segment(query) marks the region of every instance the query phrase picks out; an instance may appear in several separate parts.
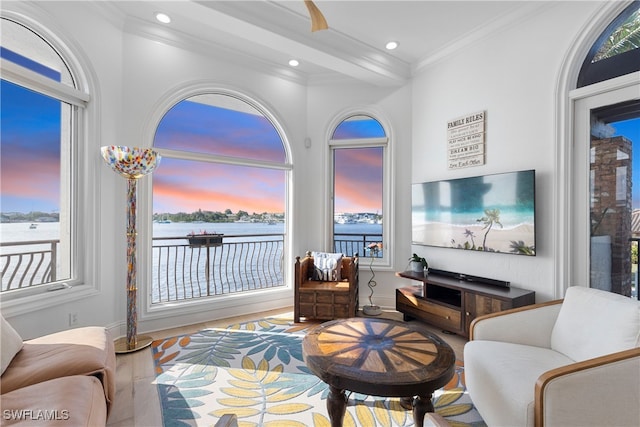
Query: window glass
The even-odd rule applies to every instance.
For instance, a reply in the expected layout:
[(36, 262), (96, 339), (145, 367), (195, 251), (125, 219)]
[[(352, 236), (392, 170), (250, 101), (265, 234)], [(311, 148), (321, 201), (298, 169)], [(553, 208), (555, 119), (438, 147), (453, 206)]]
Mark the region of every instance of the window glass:
[(289, 168), (282, 138), (270, 119), (257, 108), (235, 96), (218, 93), (193, 96), (178, 103), (165, 114), (157, 128), (154, 145), (163, 154), (162, 165), (153, 174), (153, 245), (151, 303), (156, 304), (224, 295), (240, 292), (284, 286), (284, 270), (286, 202), (286, 186)]
[(636, 4), (634, 12), (632, 8), (629, 15), (625, 17), (626, 13), (622, 17), (622, 23), (610, 32), (602, 44), (593, 57), (592, 62), (596, 62), (602, 60), (630, 51), (640, 48), (640, 8)]
[(168, 111), (158, 127), (154, 144), (156, 148), (169, 148), (176, 150), (242, 158), (279, 162), (284, 163), (285, 157), (281, 137), (268, 118), (251, 105), (234, 97), (220, 94), (207, 94), (195, 96), (180, 102)]
[(56, 98), (57, 86), (53, 84), (47, 95), (39, 92), (40, 85), (30, 79), (28, 70), (60, 83), (60, 92), (64, 91), (63, 85), (73, 81), (62, 59), (52, 47), (32, 31), (21, 25), (3, 18), (0, 57), (28, 71), (17, 83), (2, 79), (0, 86), (0, 140), (2, 155), (0, 159), (0, 203), (2, 219), (0, 226), (0, 267), (2, 271), (2, 292), (4, 297), (28, 294), (38, 290), (38, 285), (78, 279), (73, 276), (73, 256), (74, 230), (72, 226), (75, 215), (73, 201), (73, 153), (75, 107)]
[(385, 206), (385, 192), (388, 187), (385, 180), (385, 162), (387, 139), (382, 125), (375, 119), (369, 116), (357, 115), (344, 120), (336, 127), (330, 144), (333, 156), (333, 251), (350, 255), (356, 252), (363, 256), (382, 258), (385, 253), (384, 215), (388, 207)]
[(640, 22), (640, 1), (635, 1), (624, 10), (603, 32), (592, 46), (581, 67), (577, 81), (577, 88), (582, 87), (632, 73), (640, 70)]
[(332, 139), (336, 140), (353, 139), (368, 138), (385, 137), (385, 133), (380, 123), (376, 120), (368, 116), (359, 115), (351, 117), (341, 122), (336, 128), (333, 134)]
[(8, 19), (3, 18), (1, 26), (1, 57), (38, 73), (44, 76), (69, 86), (75, 87), (74, 81), (71, 73), (63, 59), (54, 48), (39, 35), (26, 27), (18, 23)]

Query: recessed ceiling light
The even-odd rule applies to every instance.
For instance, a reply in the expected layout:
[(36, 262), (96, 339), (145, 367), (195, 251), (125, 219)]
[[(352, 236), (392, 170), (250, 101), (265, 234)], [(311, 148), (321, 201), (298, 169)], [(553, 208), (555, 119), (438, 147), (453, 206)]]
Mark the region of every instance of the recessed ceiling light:
[(166, 24), (170, 23), (171, 22), (171, 18), (166, 14), (161, 12), (157, 12), (155, 15), (156, 19), (160, 22)]
[(387, 43), (385, 47), (389, 50), (393, 50), (397, 48), (398, 47), (398, 43), (394, 41), (391, 41)]
[(297, 67), (299, 65), (299, 61), (295, 59), (291, 59), (290, 61), (289, 59), (289, 65), (293, 67)]

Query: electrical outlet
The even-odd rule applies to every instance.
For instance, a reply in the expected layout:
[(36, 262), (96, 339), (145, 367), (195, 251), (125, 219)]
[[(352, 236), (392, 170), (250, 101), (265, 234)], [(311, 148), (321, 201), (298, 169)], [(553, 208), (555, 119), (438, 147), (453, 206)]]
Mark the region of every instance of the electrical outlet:
[(69, 313), (68, 317), (69, 319), (69, 326), (73, 326), (77, 325), (78, 321), (78, 316), (77, 312), (72, 312), (74, 313)]

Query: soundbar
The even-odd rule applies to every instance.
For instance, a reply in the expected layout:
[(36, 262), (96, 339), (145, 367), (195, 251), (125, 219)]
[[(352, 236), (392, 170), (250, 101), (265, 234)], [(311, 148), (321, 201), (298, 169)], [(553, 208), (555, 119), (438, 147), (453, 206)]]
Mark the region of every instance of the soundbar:
[(506, 288), (510, 288), (510, 282), (501, 280), (486, 278), (460, 273), (430, 268), (429, 270), (429, 274), (453, 278), (461, 281), (465, 281), (475, 283), (491, 285)]

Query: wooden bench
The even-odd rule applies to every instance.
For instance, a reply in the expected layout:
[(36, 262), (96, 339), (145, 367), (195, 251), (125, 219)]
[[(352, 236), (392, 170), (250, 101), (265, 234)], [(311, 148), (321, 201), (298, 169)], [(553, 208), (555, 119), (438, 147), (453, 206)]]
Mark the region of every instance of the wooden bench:
[(294, 284), (294, 321), (299, 322), (301, 317), (312, 319), (328, 320), (343, 318), (355, 317), (359, 306), (359, 259), (357, 253), (350, 257), (342, 257), (341, 264), (341, 281), (329, 281), (313, 280), (314, 262), (311, 252), (307, 252), (305, 258), (296, 257)]

